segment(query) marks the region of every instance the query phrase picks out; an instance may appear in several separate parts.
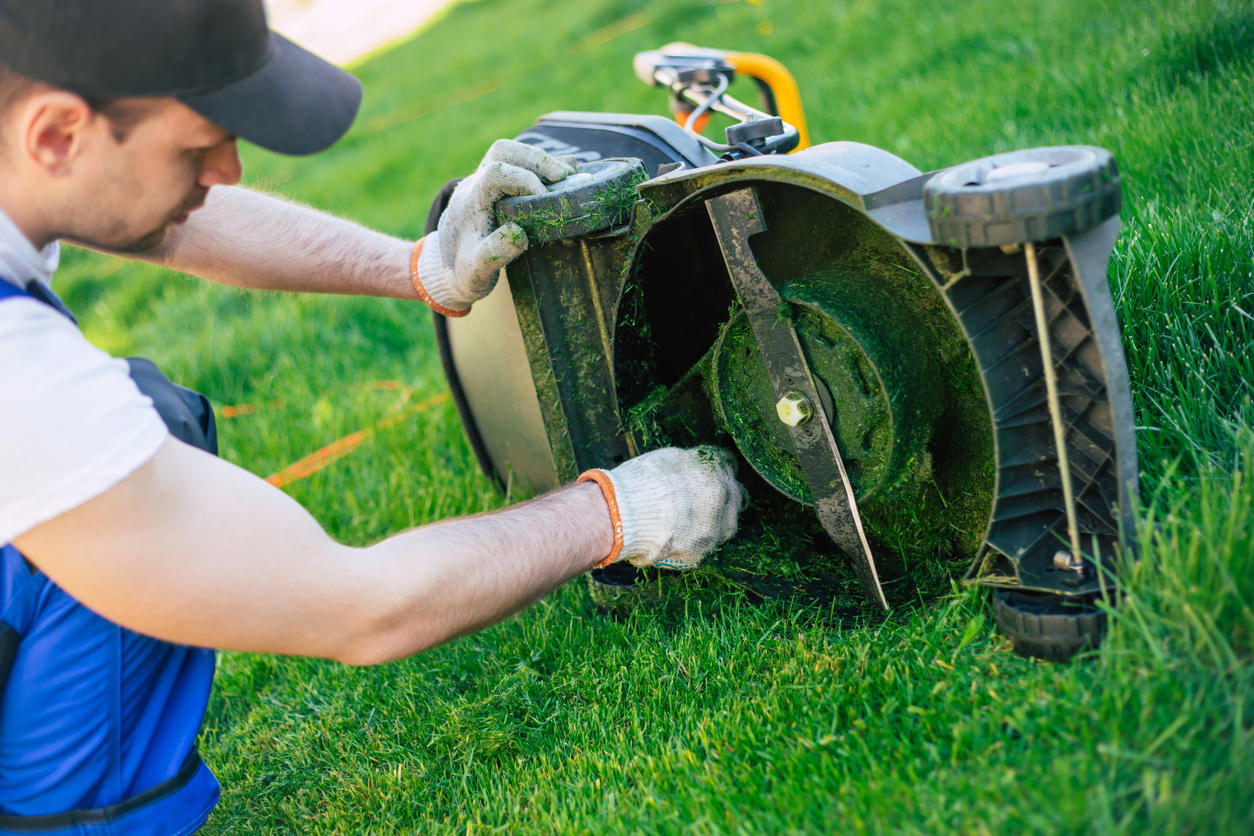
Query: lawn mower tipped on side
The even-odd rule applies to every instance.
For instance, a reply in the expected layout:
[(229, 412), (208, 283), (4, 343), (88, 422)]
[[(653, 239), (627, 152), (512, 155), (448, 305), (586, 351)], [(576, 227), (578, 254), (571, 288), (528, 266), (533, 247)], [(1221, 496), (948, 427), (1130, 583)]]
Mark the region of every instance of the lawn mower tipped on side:
[[(532, 245), (466, 318), (436, 320), (438, 344), (455, 401), (480, 464), (491, 477), (541, 491), (657, 447), (714, 443), (737, 451), (752, 500), (738, 536), (706, 561), (707, 569), (762, 596), (797, 596), (886, 609), (929, 589), (942, 589), (964, 563), (966, 580), (996, 588), (995, 614), (1021, 654), (1061, 660), (1099, 641), (1106, 620), (1095, 604), (1114, 585), (1121, 556), (1133, 548), (1136, 456), (1128, 378), (1105, 269), (1119, 228), (1119, 173), (1108, 151), (1086, 147), (1043, 148), (998, 155), (926, 175), (888, 152), (853, 142), (831, 142), (800, 150), (797, 128), (725, 95), (734, 68), (722, 53), (679, 45), (638, 60), (670, 94), (689, 127), (711, 109), (739, 119), (720, 144), (661, 116), (567, 112), (544, 115), (518, 139), (581, 161), (576, 175), (537, 198), (506, 198), (496, 211), (526, 228)], [(595, 599), (620, 611), (635, 591), (647, 597), (657, 581), (604, 570), (591, 576)], [(448, 189), (431, 209), (430, 228), (438, 219)]]

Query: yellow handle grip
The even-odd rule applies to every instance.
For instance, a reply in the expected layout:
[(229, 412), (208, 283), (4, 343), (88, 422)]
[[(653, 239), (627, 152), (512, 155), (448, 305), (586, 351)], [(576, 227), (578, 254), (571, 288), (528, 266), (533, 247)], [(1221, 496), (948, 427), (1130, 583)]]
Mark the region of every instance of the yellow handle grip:
[(774, 96), (779, 115), (785, 122), (794, 126), (800, 134), (800, 141), (794, 152), (811, 146), (798, 87), (792, 74), (777, 60), (765, 55), (752, 53), (728, 52), (724, 56), (738, 74), (761, 80), (770, 87)]

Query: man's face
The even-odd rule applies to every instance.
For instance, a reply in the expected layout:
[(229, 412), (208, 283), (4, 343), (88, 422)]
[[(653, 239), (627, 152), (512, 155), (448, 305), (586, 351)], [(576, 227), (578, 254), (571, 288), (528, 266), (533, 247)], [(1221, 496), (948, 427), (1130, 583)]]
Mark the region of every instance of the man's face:
[(71, 170), (73, 203), (62, 202), (60, 236), (104, 249), (126, 252), (141, 252), (161, 245), (170, 227), (185, 222), (189, 213), (202, 206), (211, 185), (237, 183), (242, 173), (235, 138), (174, 98), (139, 100), (137, 105), (147, 110), (120, 142), (106, 118), (95, 113), (83, 129), (80, 150)]

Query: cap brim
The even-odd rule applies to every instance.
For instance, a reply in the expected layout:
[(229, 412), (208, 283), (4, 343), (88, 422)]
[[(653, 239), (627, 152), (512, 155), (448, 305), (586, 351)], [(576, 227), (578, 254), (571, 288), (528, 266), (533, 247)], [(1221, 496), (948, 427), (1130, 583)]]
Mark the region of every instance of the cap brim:
[(274, 52), (270, 60), (249, 76), (208, 93), (181, 97), (181, 101), (222, 128), (258, 146), (286, 155), (306, 155), (326, 150), (346, 133), (356, 117), (362, 98), (361, 84), (356, 77), (273, 32)]

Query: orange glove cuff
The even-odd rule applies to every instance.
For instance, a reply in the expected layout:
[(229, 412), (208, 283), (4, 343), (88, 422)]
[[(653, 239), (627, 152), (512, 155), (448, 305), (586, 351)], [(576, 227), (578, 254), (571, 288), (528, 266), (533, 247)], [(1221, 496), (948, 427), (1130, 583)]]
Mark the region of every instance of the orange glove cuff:
[(412, 250), (410, 264), (412, 284), (420, 297), (436, 312), (447, 317), (462, 317), (468, 314), (471, 309), (459, 310), (448, 308), (438, 303), (429, 293), (424, 286), (418, 274), (418, 263), (425, 238), (417, 240)]
[(613, 484), (605, 470), (593, 469), (585, 472), (578, 478), (577, 483), (593, 481), (601, 488), (608, 507), (614, 532), (614, 544), (609, 555), (597, 564), (595, 568), (602, 568), (616, 561), (624, 546), (623, 530), (621, 518)]

